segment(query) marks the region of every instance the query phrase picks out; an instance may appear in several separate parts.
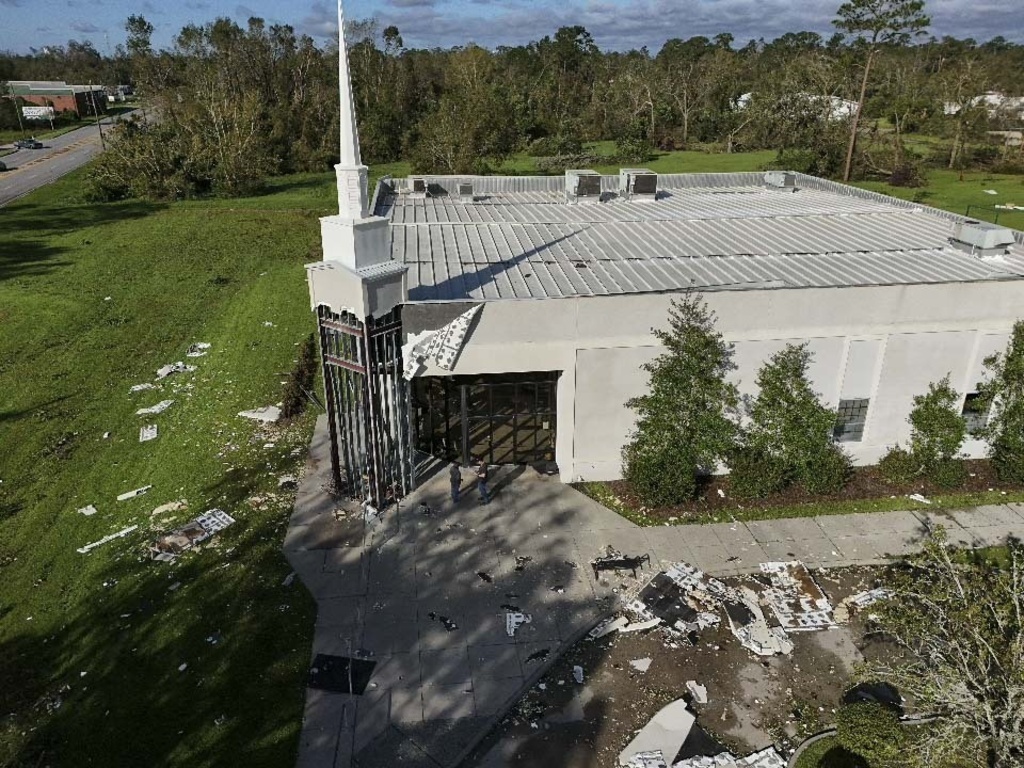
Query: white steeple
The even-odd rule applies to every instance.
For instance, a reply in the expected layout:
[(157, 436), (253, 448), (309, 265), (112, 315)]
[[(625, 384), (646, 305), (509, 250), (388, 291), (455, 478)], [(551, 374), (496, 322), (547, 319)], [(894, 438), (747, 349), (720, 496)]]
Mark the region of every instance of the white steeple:
[(362, 219), (368, 217), (368, 169), (361, 162), (355, 107), (348, 64), (347, 50), (344, 35), (344, 21), (342, 1), (338, 0), (338, 15), (340, 123), (340, 162), (336, 167), (340, 217), (353, 220)]

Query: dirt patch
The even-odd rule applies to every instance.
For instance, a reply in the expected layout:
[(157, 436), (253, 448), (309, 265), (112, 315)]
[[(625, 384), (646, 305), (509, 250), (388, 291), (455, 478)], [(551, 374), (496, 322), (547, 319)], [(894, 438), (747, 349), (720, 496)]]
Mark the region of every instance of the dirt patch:
[(926, 496), (954, 493), (978, 493), (992, 490), (999, 491), (1021, 490), (1020, 486), (1000, 480), (989, 459), (966, 460), (967, 475), (963, 486), (955, 489), (943, 488), (923, 478), (904, 484), (892, 484), (885, 480), (876, 466), (854, 468), (848, 482), (839, 492), (832, 494), (812, 494), (795, 484), (766, 498), (754, 500), (740, 500), (733, 498), (728, 476), (714, 476), (703, 480), (696, 499), (675, 506), (647, 508), (634, 492), (630, 484), (623, 480), (610, 482), (605, 485), (630, 509), (642, 510), (649, 519), (669, 521), (702, 520), (712, 517), (719, 517), (753, 508), (762, 509), (797, 506), (801, 504), (837, 502), (865, 501), (918, 494)]
[[(686, 743), (683, 754), (715, 754), (727, 748), (740, 756), (773, 744), (787, 748), (831, 723), (856, 664), (863, 661), (863, 617), (856, 615), (850, 625), (830, 630), (791, 633), (795, 651), (789, 656), (756, 657), (740, 645), (725, 624), (701, 632), (695, 644), (659, 629), (633, 634), (614, 634), (596, 641), (584, 640), (568, 651), (518, 704), (464, 766), (478, 768), (503, 768), (507, 766), (559, 765), (568, 768), (612, 768), (620, 751), (660, 708), (677, 698), (690, 698), (686, 683), (690, 679), (707, 688), (708, 703), (690, 703), (702, 732)], [(815, 572), (814, 578), (834, 603), (877, 584), (883, 571), (876, 568), (854, 568)], [(647, 658), (652, 661), (645, 672), (636, 671), (629, 662)], [(573, 666), (583, 667), (585, 680), (580, 685), (573, 679)], [(725, 580), (730, 585), (755, 583), (755, 578)], [(881, 654), (885, 648), (876, 642), (871, 649)]]

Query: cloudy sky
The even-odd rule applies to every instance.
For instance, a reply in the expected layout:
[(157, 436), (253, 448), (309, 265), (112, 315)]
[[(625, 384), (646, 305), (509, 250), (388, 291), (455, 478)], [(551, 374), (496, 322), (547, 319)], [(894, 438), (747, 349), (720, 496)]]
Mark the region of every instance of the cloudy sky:
[[(472, 41), (488, 47), (524, 43), (552, 33), (559, 25), (584, 25), (603, 48), (624, 49), (646, 45), (656, 51), (667, 38), (730, 32), (740, 45), (752, 38), (771, 39), (787, 31), (812, 30), (828, 35), (839, 0), (348, 0), (345, 5), (347, 18), (377, 17), (383, 24), (397, 24), (407, 46), (426, 47), (462, 44)], [(336, 4), (331, 0), (63, 0), (0, 0), (0, 49), (21, 52), (73, 39), (90, 41), (103, 53), (124, 40), (123, 21), (132, 13), (142, 13), (156, 28), (154, 42), (160, 47), (169, 45), (174, 34), (187, 22), (204, 23), (218, 16), (227, 16), (243, 23), (251, 16), (261, 16), (271, 23), (286, 23), (321, 40), (336, 33)], [(927, 9), (933, 17), (932, 33), (985, 40), (1000, 34), (1019, 43), (1024, 40), (1018, 0), (927, 0)]]

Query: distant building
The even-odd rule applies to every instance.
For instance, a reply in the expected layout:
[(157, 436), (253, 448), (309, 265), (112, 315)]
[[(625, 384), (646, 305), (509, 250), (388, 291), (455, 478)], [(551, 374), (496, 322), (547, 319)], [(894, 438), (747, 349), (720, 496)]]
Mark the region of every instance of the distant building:
[(77, 85), (70, 85), (63, 81), (8, 81), (8, 95), (13, 95), (21, 99), (27, 104), (37, 106), (51, 106), (57, 114), (67, 111), (73, 112), (81, 117), (103, 114), (107, 111), (108, 105), (107, 93), (103, 86)]
[(360, 153), (344, 44), (341, 49), (341, 161), (336, 167), (340, 214), (321, 218), (323, 260), (306, 266), (320, 336), (334, 464), (342, 489), (377, 504), (404, 496), (417, 482), (417, 468), (430, 460), (555, 466), (563, 481), (621, 478), (621, 452), (636, 422), (625, 401), (647, 390), (644, 366), (664, 351), (651, 329), (666, 327), (672, 302), (694, 289), (703, 293), (735, 355), (732, 378), (744, 395), (756, 395), (758, 369), (787, 343), (806, 343), (814, 358), (808, 376), (824, 401), (838, 412), (833, 435), (859, 465), (873, 463), (894, 443), (908, 441), (911, 399), (948, 374), (972, 433), (962, 449), (971, 458), (986, 455), (979, 429), (987, 420), (978, 391), (987, 356), (1005, 349), (1014, 321), (1024, 315), (1024, 233), (818, 178), (789, 172), (661, 175), (628, 168), (615, 175), (568, 170), (564, 177), (417, 176), (381, 179), (371, 195)]
[[(965, 106), (984, 108), (990, 119), (1006, 118), (1013, 121), (1024, 121), (1024, 96), (1011, 96), (998, 92), (987, 92), (971, 98)], [(964, 105), (954, 102), (944, 102), (943, 111), (945, 115), (949, 116), (958, 114)]]
[[(795, 108), (809, 111), (816, 114), (822, 112), (822, 106), (827, 103), (828, 121), (840, 121), (852, 118), (857, 113), (857, 103), (837, 96), (824, 96), (803, 92), (798, 92), (784, 96), (782, 100), (783, 105), (791, 110)], [(755, 96), (751, 91), (736, 98), (733, 104), (735, 109), (742, 111), (747, 110)]]

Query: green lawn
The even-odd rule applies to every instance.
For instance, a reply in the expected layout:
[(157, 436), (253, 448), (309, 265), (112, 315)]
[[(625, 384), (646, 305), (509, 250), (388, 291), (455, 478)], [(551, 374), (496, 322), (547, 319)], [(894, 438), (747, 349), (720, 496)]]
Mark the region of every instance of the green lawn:
[[(319, 258), (319, 213), (333, 207), (328, 175), (274, 180), (267, 195), (246, 200), (155, 204), (139, 202), (99, 205), (81, 203), (82, 172), (76, 172), (0, 211), (0, 530), (0, 766), (282, 766), (294, 764), (315, 608), (304, 589), (281, 584), (290, 570), (280, 551), (292, 500), (277, 492), (277, 476), (301, 465), (315, 413), (267, 438), (236, 412), (278, 401), (300, 341), (313, 329), (302, 264)], [(156, 535), (216, 506), (238, 520), (203, 549), (169, 564), (149, 561), (145, 548)], [(158, 367), (181, 359), (196, 363), (198, 371), (163, 381), (163, 389), (129, 395), (129, 386), (153, 380)], [(84, 555), (75, 549), (130, 525), (140, 529)], [(151, 519), (155, 506), (187, 498), (189, 510)], [(138, 417), (135, 409), (173, 398), (174, 406), (156, 417)], [(158, 423), (159, 438), (140, 445), (137, 434), (142, 423)], [(184, 353), (195, 340), (213, 344), (209, 355), (191, 360)], [(117, 494), (150, 484), (150, 493), (129, 501), (115, 502)], [(99, 513), (88, 517), (75, 512), (90, 503)], [(246, 500), (273, 493), (261, 506)]]
[[(42, 141), (50, 140), (80, 128), (95, 127), (96, 117), (87, 117), (78, 122), (71, 122), (58, 125), (51, 131), (48, 121), (24, 121), (24, 130), (0, 130), (0, 144), (9, 144), (20, 138), (34, 137)], [(138, 108), (135, 104), (110, 107), (103, 117), (115, 117), (129, 113)]]

